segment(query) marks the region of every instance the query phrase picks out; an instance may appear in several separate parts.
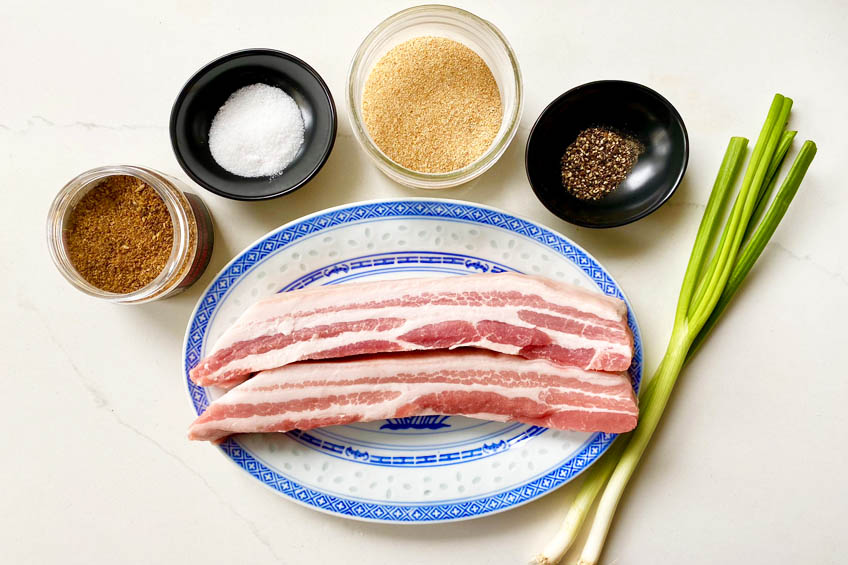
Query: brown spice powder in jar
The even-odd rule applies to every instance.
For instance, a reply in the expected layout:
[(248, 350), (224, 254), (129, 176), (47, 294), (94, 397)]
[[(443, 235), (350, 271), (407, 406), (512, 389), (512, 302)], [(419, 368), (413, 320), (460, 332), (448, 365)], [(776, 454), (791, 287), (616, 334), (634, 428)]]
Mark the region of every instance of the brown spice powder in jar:
[(581, 132), (566, 150), (561, 160), (562, 186), (578, 199), (589, 200), (599, 200), (619, 186), (630, 172), (645, 148), (639, 141), (610, 129), (599, 127), (591, 127)]
[(406, 168), (425, 173), (444, 173), (464, 168), (486, 152), (496, 137), (502, 121), (502, 108), (499, 89), (490, 69), (479, 55), (460, 42), (440, 37), (418, 37), (396, 46), (383, 56), (372, 69), (364, 86), (362, 102), (363, 119), (369, 134), (379, 148), (391, 159)]
[(162, 272), (172, 251), (174, 236), (173, 224), (167, 207), (156, 191), (140, 179), (126, 175), (114, 175), (106, 178), (82, 197), (73, 210), (69, 219), (70, 228), (64, 238), (69, 259), (81, 276), (92, 285), (105, 291), (123, 294), (131, 293), (147, 285)]

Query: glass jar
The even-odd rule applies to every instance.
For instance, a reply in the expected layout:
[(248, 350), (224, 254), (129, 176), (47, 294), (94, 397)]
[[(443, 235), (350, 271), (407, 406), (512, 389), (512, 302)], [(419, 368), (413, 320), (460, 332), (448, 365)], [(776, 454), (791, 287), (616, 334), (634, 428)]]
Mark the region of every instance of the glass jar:
[[(140, 304), (172, 296), (185, 289), (197, 280), (208, 265), (213, 245), (213, 230), (211, 216), (205, 204), (179, 180), (148, 168), (125, 165), (100, 167), (84, 172), (66, 184), (53, 201), (48, 215), (47, 234), (49, 252), (60, 273), (75, 287), (88, 295), (112, 302), (126, 304)], [(76, 206), (87, 192), (95, 188), (106, 178), (117, 175), (135, 177), (150, 186), (163, 200), (170, 215), (173, 227), (173, 246), (165, 267), (151, 282), (139, 289), (125, 294), (114, 293), (97, 288), (83, 278), (74, 266), (69, 256), (66, 244), (69, 221)]]
[[(355, 54), (349, 71), (346, 95), (351, 125), (355, 137), (380, 170), (395, 181), (414, 188), (437, 189), (453, 187), (472, 180), (490, 168), (503, 155), (518, 129), (523, 106), (523, 83), (516, 56), (503, 34), (491, 23), (462, 9), (440, 5), (423, 5), (405, 10), (393, 15), (378, 25), (364, 40)], [(486, 63), (494, 76), (500, 92), (503, 115), (500, 129), (488, 150), (469, 165), (457, 170), (443, 173), (422, 173), (402, 166), (388, 157), (370, 137), (362, 115), (362, 96), (365, 84), (372, 68), (389, 50), (401, 43), (420, 36), (436, 36), (455, 40), (475, 51)]]

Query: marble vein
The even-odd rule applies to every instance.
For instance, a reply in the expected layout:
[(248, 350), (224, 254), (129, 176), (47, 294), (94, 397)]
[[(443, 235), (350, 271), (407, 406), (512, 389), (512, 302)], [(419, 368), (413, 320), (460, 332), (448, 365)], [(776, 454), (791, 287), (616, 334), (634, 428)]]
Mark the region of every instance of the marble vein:
[(768, 245), (776, 248), (795, 261), (807, 263), (814, 268), (835, 281), (844, 286), (848, 286), (848, 277), (840, 271), (830, 269), (822, 265), (813, 259), (810, 254), (799, 255), (777, 241), (771, 241)]
[(27, 125), (22, 128), (16, 129), (6, 124), (0, 124), (0, 130), (6, 131), (18, 134), (25, 133), (38, 127), (70, 129), (68, 128), (77, 128), (91, 130), (128, 131), (147, 130), (163, 130), (167, 127), (158, 125), (146, 124), (106, 124), (82, 121), (77, 121), (66, 123), (57, 123), (42, 116), (38, 115), (34, 115), (27, 119)]
[[(118, 425), (154, 447), (165, 455), (202, 483), (212, 496), (226, 509), (243, 523), (254, 538), (267, 549), (276, 562), (283, 562), (282, 556), (277, 553), (270, 541), (261, 532), (255, 523), (237, 510), (230, 502), (217, 492), (203, 475), (188, 464), (178, 455), (164, 446), (154, 438), (132, 425), (111, 409), (110, 414)], [(39, 320), (50, 340), (62, 354), (71, 368), (78, 382), (90, 397), (96, 408), (108, 408), (109, 404), (102, 392), (90, 383), (74, 362), (71, 356), (53, 332), (42, 313), (31, 304), (25, 301), (19, 301), (21, 306), (33, 312)]]
[(671, 207), (681, 207), (692, 208), (700, 210), (704, 210), (706, 208), (706, 204), (698, 202), (688, 201), (677, 201), (672, 199), (668, 201), (665, 205)]

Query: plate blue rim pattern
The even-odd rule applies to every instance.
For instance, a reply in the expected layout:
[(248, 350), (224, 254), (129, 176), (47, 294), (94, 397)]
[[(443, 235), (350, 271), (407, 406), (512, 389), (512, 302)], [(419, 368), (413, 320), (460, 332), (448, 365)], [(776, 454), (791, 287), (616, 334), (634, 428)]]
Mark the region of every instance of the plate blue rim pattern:
[[(424, 218), (470, 222), (506, 230), (529, 238), (564, 256), (590, 277), (605, 294), (623, 299), (628, 305), (628, 323), (634, 336), (634, 355), (629, 374), (638, 393), (642, 369), (642, 346), (638, 325), (629, 303), (613, 279), (590, 254), (564, 236), (533, 222), (493, 208), (468, 202), (426, 198), (409, 198), (355, 203), (324, 210), (291, 222), (265, 235), (230, 262), (206, 289), (192, 315), (184, 345), (183, 372), (192, 404), (198, 415), (210, 404), (205, 389), (193, 383), (188, 371), (198, 363), (205, 333), (215, 309), (236, 281), (271, 254), (302, 238), (339, 225), (379, 219)], [(367, 502), (325, 493), (306, 487), (268, 467), (232, 438), (218, 446), (233, 462), (265, 485), (297, 502), (334, 514), (357, 519), (383, 522), (410, 523), (448, 521), (473, 518), (505, 510), (528, 502), (561, 486), (578, 475), (605, 452), (615, 438), (615, 434), (598, 433), (587, 442), (581, 452), (559, 467), (527, 483), (496, 494), (466, 500), (427, 504), (399, 504)]]

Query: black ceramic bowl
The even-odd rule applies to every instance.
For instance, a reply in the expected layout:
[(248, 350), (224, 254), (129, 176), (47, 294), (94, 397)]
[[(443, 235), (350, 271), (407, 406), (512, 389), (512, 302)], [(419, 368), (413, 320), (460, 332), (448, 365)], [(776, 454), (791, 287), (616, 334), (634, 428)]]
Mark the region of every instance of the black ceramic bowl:
[[(668, 200), (682, 180), (687, 165), (689, 152), (687, 131), (679, 113), (666, 99), (651, 89), (639, 84), (623, 81), (599, 81), (581, 85), (561, 95), (544, 110), (532, 128), (526, 147), (525, 162), (529, 182), (540, 201), (557, 216), (573, 224), (595, 228), (605, 228), (623, 225), (647, 216)], [(628, 176), (614, 191), (597, 201), (581, 200), (571, 195), (562, 185), (560, 158), (582, 130), (593, 126), (605, 126), (634, 137), (644, 145), (645, 150)]]
[[(314, 177), (329, 157), (336, 137), (337, 119), (333, 98), (323, 79), (305, 62), (287, 53), (268, 49), (249, 49), (228, 54), (211, 62), (192, 76), (182, 89), (172, 108), (170, 122), (170, 133), (173, 150), (182, 168), (194, 181), (215, 194), (239, 200), (257, 200), (273, 198), (296, 190)], [(245, 178), (226, 172), (212, 157), (208, 144), (208, 133), (214, 116), (230, 95), (240, 88), (255, 83), (263, 83), (280, 88), (293, 98), (301, 109), (305, 124), (304, 142), (297, 157), (281, 174), (274, 177)]]

